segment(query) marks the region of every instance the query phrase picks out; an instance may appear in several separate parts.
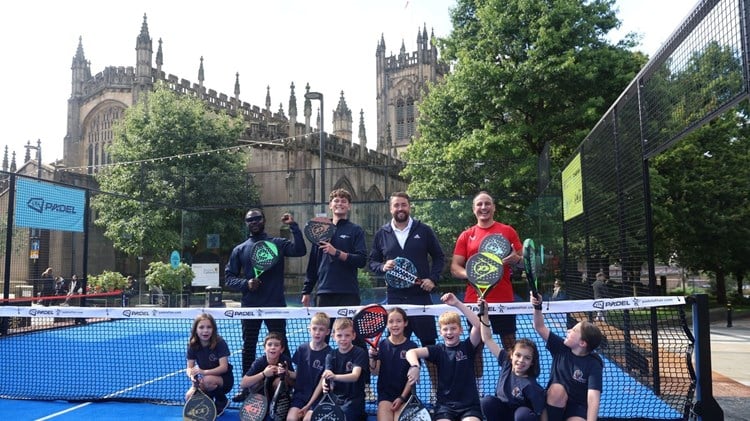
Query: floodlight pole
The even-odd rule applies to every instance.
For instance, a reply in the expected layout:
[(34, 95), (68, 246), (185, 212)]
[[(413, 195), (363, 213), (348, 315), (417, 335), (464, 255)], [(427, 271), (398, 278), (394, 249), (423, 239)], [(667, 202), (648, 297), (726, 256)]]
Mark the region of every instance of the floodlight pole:
[(305, 92), (305, 98), (307, 99), (320, 101), (320, 107), (319, 142), (320, 166), (320, 194), (322, 211), (325, 215), (326, 207), (325, 176), (325, 158), (324, 135), (324, 103), (323, 94), (319, 92)]

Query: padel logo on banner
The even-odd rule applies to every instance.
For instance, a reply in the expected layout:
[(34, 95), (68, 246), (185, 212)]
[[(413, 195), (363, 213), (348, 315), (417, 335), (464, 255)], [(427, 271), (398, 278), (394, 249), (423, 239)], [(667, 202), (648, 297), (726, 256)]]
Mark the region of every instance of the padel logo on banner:
[(49, 202), (45, 202), (44, 198), (30, 198), (27, 203), (27, 206), (33, 210), (41, 214), (45, 211), (57, 212), (61, 213), (76, 214), (75, 206), (63, 204), (57, 204)]

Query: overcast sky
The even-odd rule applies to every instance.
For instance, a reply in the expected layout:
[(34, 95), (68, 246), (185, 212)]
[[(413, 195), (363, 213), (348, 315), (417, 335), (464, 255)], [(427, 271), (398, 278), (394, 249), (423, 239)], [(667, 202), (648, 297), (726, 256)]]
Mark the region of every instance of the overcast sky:
[[(139, 0), (111, 4), (93, 0), (41, 1), (5, 1), (0, 8), (4, 21), (0, 28), (0, 39), (4, 40), (3, 59), (0, 74), (4, 94), (0, 106), (0, 154), (6, 146), (16, 152), (18, 165), (22, 164), (26, 142), (42, 141), (43, 162), (47, 163), (62, 157), (63, 139), (66, 133), (67, 103), (71, 90), (71, 64), (80, 37), (93, 74), (99, 73), (107, 66), (135, 66), (135, 46), (145, 12), (155, 55), (159, 38), (163, 41), (164, 71), (196, 84), (201, 55), (204, 59), (205, 87), (233, 97), (235, 73), (240, 73), (240, 100), (264, 108), (266, 87), (270, 86), (272, 110), (277, 111), (281, 103), (287, 116), (291, 82), (295, 83), (298, 108), (301, 114), (305, 84), (324, 94), (326, 129), (330, 129), (332, 114), (342, 91), (353, 114), (353, 135), (356, 140), (360, 109), (364, 111), (368, 147), (373, 148), (376, 140), (375, 50), (382, 34), (385, 40), (387, 55), (397, 54), (403, 41), (408, 52), (415, 50), (417, 32), (425, 25), (439, 37), (447, 35), (451, 29), (449, 10), (456, 0), (316, 0), (234, 1), (226, 0), (169, 2), (165, 1)], [(692, 0), (617, 0), (623, 26), (615, 38), (633, 30), (643, 36), (641, 50), (652, 55), (697, 3)]]

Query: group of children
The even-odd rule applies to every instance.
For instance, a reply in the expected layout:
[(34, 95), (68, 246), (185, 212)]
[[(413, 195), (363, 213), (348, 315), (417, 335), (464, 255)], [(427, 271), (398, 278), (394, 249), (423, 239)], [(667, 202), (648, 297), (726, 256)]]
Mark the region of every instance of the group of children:
[[(365, 373), (377, 374), (377, 420), (394, 421), (419, 379), (421, 359), (434, 364), (438, 370), (433, 420), (538, 421), (544, 412), (547, 421), (597, 420), (602, 386), (603, 361), (594, 351), (601, 341), (602, 334), (594, 324), (584, 320), (569, 329), (563, 339), (544, 325), (540, 296), (530, 296), (534, 307), (533, 324), (553, 359), (546, 390), (536, 382), (540, 371), (538, 350), (534, 342), (525, 338), (517, 340), (511, 349), (505, 350), (493, 340), (486, 311), (480, 318), (450, 292), (440, 297), (443, 302), (458, 309), (471, 325), (470, 334), (462, 340), (462, 322), (459, 312), (449, 311), (439, 316), (438, 323), (443, 343), (420, 347), (403, 334), (409, 321), (404, 310), (395, 306), (388, 311), (387, 325), (389, 336), (368, 352), (352, 344), (356, 334), (351, 318), (337, 318), (332, 326), (336, 350), (328, 345), (330, 318), (324, 313), (316, 313), (311, 319), (309, 327), (310, 341), (299, 346), (290, 360), (285, 353), (286, 341), (283, 335), (271, 331), (264, 340), (265, 355), (257, 359), (241, 380), (241, 387), (257, 390), (270, 382), (275, 385), (283, 378), (293, 387), (292, 400), (286, 421), (310, 421), (314, 407), (325, 392), (341, 407), (349, 421), (365, 420)], [(226, 395), (232, 387), (233, 380), (227, 344), (217, 335), (215, 321), (208, 313), (195, 319), (187, 354), (187, 374), (193, 381), (199, 373), (202, 377), (197, 385), (214, 399), (220, 412), (228, 405)], [(475, 353), (481, 352), (482, 343), (497, 359), (501, 371), (494, 395), (480, 398), (474, 372)], [(194, 393), (191, 387), (185, 398)]]

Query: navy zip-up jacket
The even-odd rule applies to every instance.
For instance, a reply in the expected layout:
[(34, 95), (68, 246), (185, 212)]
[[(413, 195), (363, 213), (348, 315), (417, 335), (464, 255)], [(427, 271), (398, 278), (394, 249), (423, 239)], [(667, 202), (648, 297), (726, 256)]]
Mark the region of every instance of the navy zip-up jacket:
[(303, 295), (311, 294), (317, 283), (317, 295), (334, 294), (359, 294), (357, 271), (366, 265), (367, 255), (364, 230), (358, 225), (350, 222), (347, 218), (337, 221), (335, 235), (331, 240), (331, 244), (337, 249), (348, 254), (347, 260), (343, 261), (321, 251), (318, 245), (312, 245), (302, 292)]
[[(403, 249), (398, 242), (390, 222), (384, 225), (376, 232), (370, 256), (369, 267), (372, 272), (379, 276), (384, 276), (384, 262), (399, 257), (406, 257), (416, 265), (418, 278), (429, 278), (437, 285), (446, 262), (445, 255), (433, 230), (427, 225), (418, 220), (412, 219), (412, 225)], [(389, 302), (419, 304), (431, 304), (429, 293), (423, 290), (417, 284), (409, 288), (399, 289), (388, 287), (387, 291)]]
[[(286, 307), (286, 301), (284, 295), (284, 257), (300, 257), (305, 255), (307, 251), (303, 235), (296, 222), (289, 225), (294, 238), (293, 242), (287, 239), (268, 236), (265, 232), (256, 236), (252, 236), (247, 240), (234, 248), (225, 269), (225, 284), (227, 288), (242, 292), (242, 298), (241, 303), (243, 307)], [(254, 271), (250, 259), (250, 253), (255, 242), (267, 240), (276, 244), (281, 258), (278, 263), (262, 273), (259, 277), (261, 284), (255, 291), (249, 291), (247, 280), (254, 278)]]

